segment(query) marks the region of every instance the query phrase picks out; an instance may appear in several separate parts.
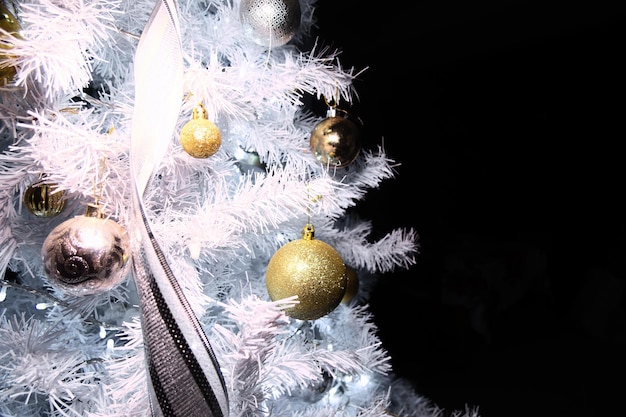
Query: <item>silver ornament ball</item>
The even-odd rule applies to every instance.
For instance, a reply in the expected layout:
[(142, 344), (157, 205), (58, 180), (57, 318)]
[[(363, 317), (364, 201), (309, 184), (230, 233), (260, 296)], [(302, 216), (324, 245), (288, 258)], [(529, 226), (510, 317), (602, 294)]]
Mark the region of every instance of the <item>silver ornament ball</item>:
[(85, 215), (80, 215), (65, 221), (54, 228), (46, 238), (42, 247), (42, 255), (45, 272), (52, 286), (70, 295), (92, 295), (102, 293), (111, 289), (118, 285), (126, 278), (130, 265), (130, 239), (126, 229), (114, 221), (103, 217), (98, 206), (89, 206)]
[(334, 380), (332, 375), (327, 370), (322, 370), (320, 379), (310, 382), (309, 385), (302, 387), (297, 387), (296, 389), (292, 390), (291, 397), (298, 398), (310, 403), (315, 403), (321, 400), (323, 396), (327, 393), (330, 387), (332, 387)]
[(284, 45), (291, 40), (299, 28), (301, 21), (301, 9), (299, 0), (242, 0), (240, 6), (240, 19), (244, 26), (246, 34), (258, 44), (268, 47), (275, 47)]

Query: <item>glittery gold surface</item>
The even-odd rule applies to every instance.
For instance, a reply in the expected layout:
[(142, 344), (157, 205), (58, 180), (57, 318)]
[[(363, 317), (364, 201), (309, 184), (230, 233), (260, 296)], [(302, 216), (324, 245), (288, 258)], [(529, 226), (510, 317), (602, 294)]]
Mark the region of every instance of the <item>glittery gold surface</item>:
[(181, 130), (179, 137), (180, 144), (186, 152), (193, 157), (198, 158), (207, 158), (215, 154), (221, 145), (221, 133), (218, 127), (212, 122), (206, 118), (206, 111), (201, 104), (194, 109), (192, 119), (185, 124)]
[(326, 118), (316, 125), (310, 137), (310, 148), (317, 159), (325, 165), (333, 167), (344, 167), (348, 165), (357, 157), (360, 152), (361, 145), (360, 140), (359, 127), (352, 121), (343, 117), (336, 116)]
[(346, 267), (342, 259), (333, 247), (322, 241), (314, 239), (299, 239), (290, 242), (278, 249), (269, 262), (266, 273), (266, 283), (269, 296), (273, 301), (297, 295), (299, 303), (294, 307), (285, 311), (289, 316), (304, 320), (314, 320), (327, 314), (337, 307), (345, 294), (347, 282)]

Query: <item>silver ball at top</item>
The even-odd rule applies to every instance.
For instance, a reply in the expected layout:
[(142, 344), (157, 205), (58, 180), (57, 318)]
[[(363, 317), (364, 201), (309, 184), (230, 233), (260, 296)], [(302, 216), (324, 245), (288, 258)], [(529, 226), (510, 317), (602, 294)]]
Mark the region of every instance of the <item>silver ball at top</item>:
[(263, 46), (270, 47), (282, 46), (291, 40), (299, 28), (301, 21), (301, 9), (299, 0), (242, 0), (240, 6), (240, 18), (245, 28), (246, 34), (252, 38), (255, 42)]

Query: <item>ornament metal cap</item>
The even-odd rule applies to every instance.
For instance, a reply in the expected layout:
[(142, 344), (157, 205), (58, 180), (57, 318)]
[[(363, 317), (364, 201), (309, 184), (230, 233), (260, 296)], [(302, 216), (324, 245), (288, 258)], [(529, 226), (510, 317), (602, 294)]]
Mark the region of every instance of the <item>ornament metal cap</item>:
[(194, 107), (192, 111), (192, 119), (208, 119), (208, 113), (206, 109), (202, 103), (200, 103)]
[(102, 211), (102, 206), (98, 204), (94, 203), (87, 204), (87, 205), (84, 216), (89, 217), (104, 219), (104, 214)]
[(307, 240), (314, 240), (315, 230), (312, 224), (308, 224), (303, 227), (302, 232), (302, 239)]

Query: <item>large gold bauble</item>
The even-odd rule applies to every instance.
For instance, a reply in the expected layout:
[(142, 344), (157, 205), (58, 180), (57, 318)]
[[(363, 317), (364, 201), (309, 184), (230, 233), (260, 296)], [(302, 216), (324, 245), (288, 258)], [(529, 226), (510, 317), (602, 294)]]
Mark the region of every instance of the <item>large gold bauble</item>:
[(129, 272), (131, 252), (130, 239), (126, 229), (112, 220), (103, 218), (99, 206), (90, 205), (85, 215), (79, 215), (60, 224), (52, 230), (45, 240), (42, 247), (42, 253), (44, 269), (51, 285), (68, 294), (77, 296), (98, 294), (111, 289), (123, 282)]
[(310, 137), (310, 148), (317, 159), (325, 165), (338, 168), (347, 166), (357, 157), (360, 152), (361, 147), (360, 130), (358, 126), (348, 118), (337, 116), (328, 117), (317, 124), (314, 128)]
[(219, 149), (221, 145), (221, 133), (218, 127), (206, 117), (206, 109), (200, 104), (193, 109), (192, 119), (185, 124), (180, 131), (179, 140), (183, 149), (191, 156), (200, 159), (207, 158), (215, 154)]
[(289, 242), (278, 249), (269, 262), (266, 273), (266, 285), (270, 298), (274, 301), (297, 295), (299, 303), (284, 312), (294, 318), (304, 320), (314, 320), (328, 314), (339, 305), (345, 293), (347, 282), (346, 267), (340, 255), (332, 246), (324, 242), (313, 238), (313, 229), (311, 225), (306, 225), (303, 238)]

